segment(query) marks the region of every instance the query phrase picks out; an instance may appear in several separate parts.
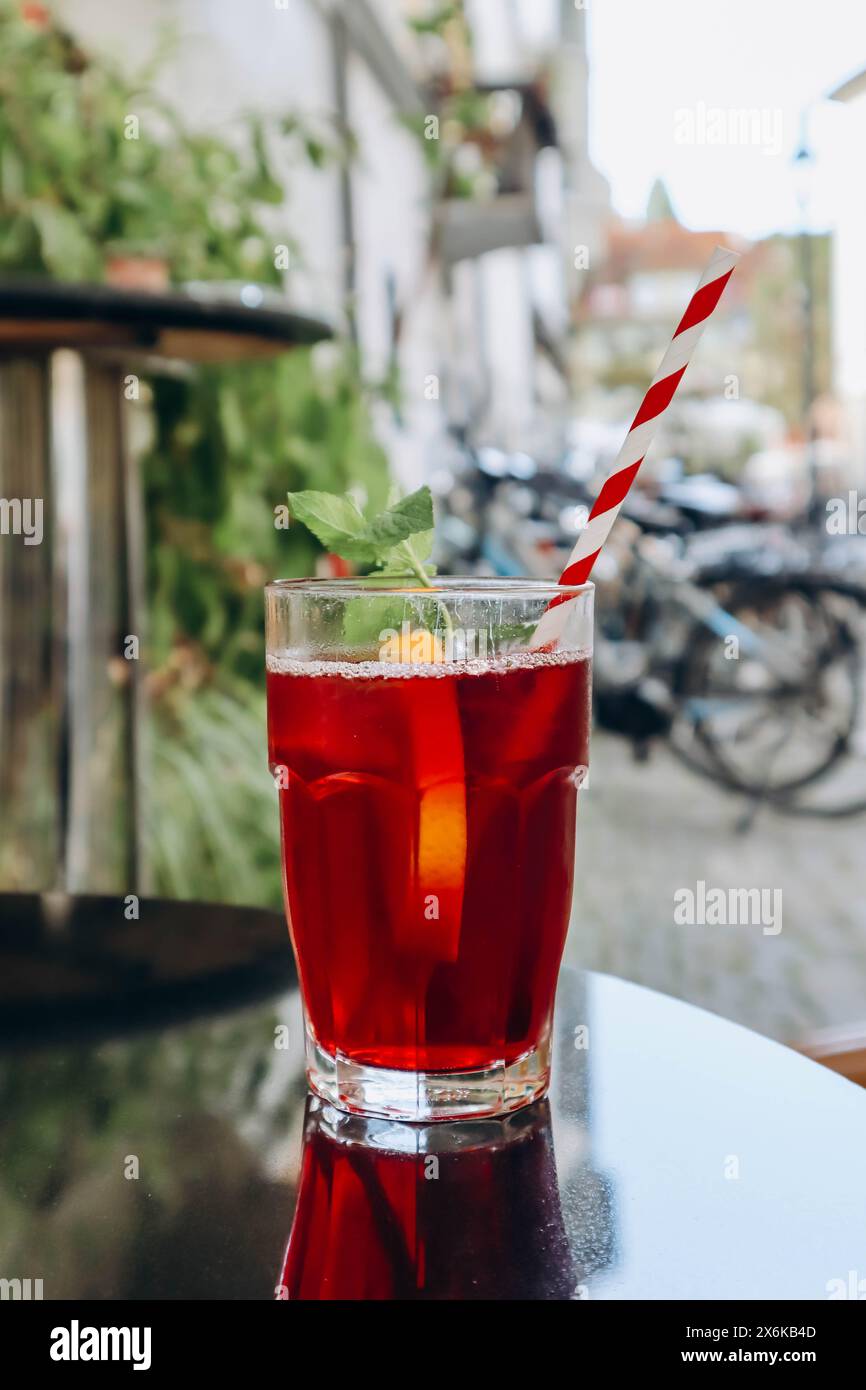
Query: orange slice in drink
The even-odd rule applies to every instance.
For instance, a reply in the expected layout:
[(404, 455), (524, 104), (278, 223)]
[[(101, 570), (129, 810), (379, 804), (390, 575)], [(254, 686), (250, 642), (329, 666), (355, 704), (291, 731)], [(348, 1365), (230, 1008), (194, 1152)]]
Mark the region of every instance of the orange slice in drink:
[[(410, 896), (405, 938), (407, 946), (436, 961), (453, 961), (458, 957), (467, 851), (466, 796), (463, 738), (453, 680), (433, 675), (410, 680), (411, 693), (408, 701), (413, 778), (418, 795), (417, 850), (413, 890)], [(435, 634), (413, 632), (407, 660), (415, 662), (443, 661), (445, 652)]]

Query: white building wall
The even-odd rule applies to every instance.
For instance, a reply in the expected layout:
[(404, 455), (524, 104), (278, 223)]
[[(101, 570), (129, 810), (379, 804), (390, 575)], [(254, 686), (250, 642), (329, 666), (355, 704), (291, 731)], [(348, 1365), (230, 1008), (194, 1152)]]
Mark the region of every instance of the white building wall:
[(392, 342), (392, 326), (388, 295), (389, 278), (393, 279), (396, 304), (403, 318), (400, 345), (401, 382), (404, 394), (403, 429), (383, 413), (381, 424), (395, 471), (407, 487), (422, 481), (426, 456), (442, 425), (433, 383), (429, 400), (425, 394), (427, 379), (440, 374), (442, 346), (439, 272), (430, 264), (431, 212), (429, 201), (429, 178), (416, 137), (401, 124), (391, 103), (378, 86), (365, 64), (353, 55), (348, 67), (348, 121), (362, 136), (361, 154), (351, 173), (356, 255), (356, 310), (359, 341), (368, 374), (382, 376), (387, 368)]

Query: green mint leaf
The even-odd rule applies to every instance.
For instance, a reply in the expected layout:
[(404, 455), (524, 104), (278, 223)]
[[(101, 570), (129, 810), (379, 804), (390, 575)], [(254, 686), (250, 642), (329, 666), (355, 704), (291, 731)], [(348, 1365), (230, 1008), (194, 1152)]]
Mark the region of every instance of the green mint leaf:
[(421, 569), (428, 577), (436, 574), (436, 567), (427, 562), (432, 546), (433, 532), (425, 532), (412, 536), (409, 540), (399, 543), (381, 558), (378, 573), (394, 576), (413, 574), (417, 576)]
[(376, 516), (369, 524), (367, 536), (376, 545), (381, 544), (383, 550), (389, 549), (397, 543), (431, 530), (434, 524), (432, 497), (429, 487), (425, 485)]
[(387, 587), (387, 577), (409, 578), (420, 592), (416, 595), (371, 594), (347, 601), (344, 616), (344, 639), (348, 648), (361, 655), (376, 656), (385, 630), (400, 630), (404, 619), (433, 631), (451, 626), (440, 600), (425, 592), (436, 569), (428, 562), (434, 542), (432, 497), (429, 488), (424, 486), (367, 520), (353, 499), (313, 490), (287, 494), (292, 517), (306, 525), (328, 550), (375, 570)]
[(348, 559), (394, 575), (413, 574), (423, 582), (433, 568), (426, 564), (433, 546), (433, 504), (429, 487), (423, 486), (367, 521), (352, 499), (312, 490), (288, 494), (290, 509), (294, 517), (304, 523), (327, 549)]
[(346, 603), (343, 619), (343, 633), (346, 644), (349, 648), (375, 658), (381, 644), (381, 633), (386, 630), (400, 631), (402, 622), (407, 615), (405, 600), (401, 597), (384, 594), (380, 596), (371, 594), (362, 598), (352, 599)]
[(427, 563), (434, 541), (432, 496), (428, 487), (423, 486), (379, 515), (370, 526), (376, 540), (389, 545), (381, 551), (378, 560), (379, 572), (393, 576), (412, 575), (425, 584), (436, 569)]
[(363, 564), (376, 564), (378, 550), (365, 541), (366, 521), (353, 498), (313, 490), (287, 494), (290, 511), (293, 517), (308, 527), (327, 550)]
[[(435, 537), (435, 531), (431, 526), (431, 529), (413, 534), (411, 541), (414, 554), (422, 563), (428, 561), (433, 549)], [(429, 572), (435, 572), (435, 566), (425, 565)]]
[(364, 531), (366, 524), (364, 517), (353, 498), (314, 490), (287, 493), (290, 510), (294, 517), (304, 523), (327, 546), (346, 537), (359, 538)]

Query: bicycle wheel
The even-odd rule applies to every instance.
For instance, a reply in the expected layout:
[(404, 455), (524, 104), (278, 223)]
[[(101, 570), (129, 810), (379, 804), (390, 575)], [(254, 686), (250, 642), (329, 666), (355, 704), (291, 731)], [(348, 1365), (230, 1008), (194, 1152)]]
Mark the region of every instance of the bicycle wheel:
[(780, 800), (823, 777), (845, 754), (858, 719), (861, 696), (861, 646), (856, 624), (852, 620), (852, 595), (843, 585), (798, 578), (718, 580), (710, 586), (723, 612), (733, 620), (727, 638), (698, 623), (690, 633), (675, 683), (676, 713), (671, 732), (671, 747), (691, 768), (738, 792)]

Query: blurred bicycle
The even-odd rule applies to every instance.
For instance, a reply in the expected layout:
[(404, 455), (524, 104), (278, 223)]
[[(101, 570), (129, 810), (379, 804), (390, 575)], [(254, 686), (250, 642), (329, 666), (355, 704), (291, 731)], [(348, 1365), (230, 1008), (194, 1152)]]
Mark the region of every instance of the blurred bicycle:
[[(777, 525), (733, 522), (720, 505), (720, 492), (703, 485), (703, 496), (712, 498), (713, 520), (695, 516), (699, 490), (680, 489), (679, 499), (657, 500), (638, 493), (629, 499), (595, 568), (597, 628), (594, 680), (597, 724), (630, 739), (638, 758), (648, 757), (654, 739), (663, 737), (688, 769), (749, 800), (752, 814), (762, 802), (790, 812), (840, 817), (866, 810), (866, 793), (838, 787), (820, 801), (803, 802), (805, 789), (824, 784), (857, 747), (862, 716), (862, 684), (866, 631), (866, 583), (817, 569), (813, 539)], [(539, 469), (530, 458), (489, 449), (476, 452), (441, 493), (446, 504), (444, 564), (491, 573), (551, 577), (558, 574), (590, 507), (586, 485), (560, 469)]]

